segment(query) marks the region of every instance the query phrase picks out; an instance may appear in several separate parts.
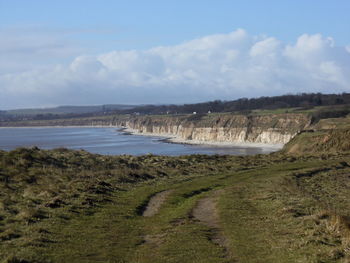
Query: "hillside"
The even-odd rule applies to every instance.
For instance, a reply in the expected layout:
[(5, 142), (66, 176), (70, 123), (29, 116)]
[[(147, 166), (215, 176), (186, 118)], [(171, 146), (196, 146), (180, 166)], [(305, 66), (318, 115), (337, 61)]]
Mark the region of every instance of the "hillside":
[(326, 153), (333, 152), (331, 153), (345, 152), (350, 151), (350, 116), (343, 118), (335, 118), (323, 119), (311, 126), (306, 130), (303, 131), (286, 144), (284, 148), (284, 152), (288, 153), (297, 154), (320, 153)]

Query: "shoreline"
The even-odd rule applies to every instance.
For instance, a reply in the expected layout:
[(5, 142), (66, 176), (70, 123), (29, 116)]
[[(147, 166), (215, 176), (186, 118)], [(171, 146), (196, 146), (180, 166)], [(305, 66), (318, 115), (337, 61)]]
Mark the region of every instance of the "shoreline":
[(31, 126), (9, 127), (0, 127), (0, 129), (13, 128), (23, 129), (27, 128), (31, 129), (50, 128), (115, 128), (120, 132), (125, 135), (134, 135), (154, 137), (159, 137), (159, 141), (163, 141), (165, 143), (183, 144), (192, 145), (203, 145), (217, 147), (227, 147), (250, 148), (259, 148), (272, 149), (277, 151), (283, 148), (284, 144), (270, 144), (262, 143), (240, 142), (242, 143), (234, 142), (207, 141), (189, 140), (180, 138), (172, 134), (145, 133), (139, 131), (135, 129), (129, 128), (123, 126), (101, 125), (71, 125), (67, 126), (61, 125), (54, 126), (50, 125), (48, 126)]

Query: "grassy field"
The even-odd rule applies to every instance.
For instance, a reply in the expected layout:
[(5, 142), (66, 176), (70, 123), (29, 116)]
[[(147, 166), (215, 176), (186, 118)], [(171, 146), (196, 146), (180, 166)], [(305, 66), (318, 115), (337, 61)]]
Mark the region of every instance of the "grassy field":
[[(0, 153), (0, 257), (2, 262), (197, 262), (347, 262), (349, 256), (350, 194), (349, 190), (350, 155), (346, 153), (293, 156), (280, 153), (242, 157), (228, 156), (201, 156), (163, 157), (150, 155), (138, 157), (128, 156), (107, 156), (95, 155), (82, 151), (71, 151), (63, 149), (45, 151), (34, 148)], [(164, 190), (171, 190), (154, 215), (146, 218), (142, 214), (150, 199)], [(205, 198), (214, 202), (215, 206), (203, 211), (204, 215), (216, 214), (218, 221), (213, 224), (195, 216), (194, 211)]]

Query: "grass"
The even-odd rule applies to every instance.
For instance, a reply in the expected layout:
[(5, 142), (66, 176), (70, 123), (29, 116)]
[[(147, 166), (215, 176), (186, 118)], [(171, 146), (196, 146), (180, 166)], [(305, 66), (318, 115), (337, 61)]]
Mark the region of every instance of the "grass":
[[(349, 256), (349, 216), (350, 156), (346, 153), (293, 156), (282, 153), (241, 157), (237, 156), (209, 156), (199, 155), (175, 157), (148, 156), (107, 156), (95, 155), (82, 151), (73, 151), (62, 149), (47, 151), (32, 148), (0, 153), (0, 262), (172, 262), (267, 262), (345, 262)], [(218, 201), (221, 231), (228, 241), (227, 247), (222, 247), (211, 241), (213, 230), (192, 217), (192, 211), (199, 199), (213, 195), (217, 189), (221, 189)], [(169, 189), (173, 189), (157, 214), (152, 217), (142, 217), (138, 210), (154, 193)]]

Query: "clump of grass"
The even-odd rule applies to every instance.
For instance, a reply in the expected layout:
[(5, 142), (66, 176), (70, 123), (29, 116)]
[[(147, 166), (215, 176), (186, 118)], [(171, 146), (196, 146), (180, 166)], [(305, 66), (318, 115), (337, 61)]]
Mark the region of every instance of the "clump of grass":
[(350, 217), (348, 216), (341, 215), (334, 212), (329, 212), (329, 217), (327, 221), (327, 229), (342, 237), (342, 241), (344, 246), (348, 249), (350, 249)]

